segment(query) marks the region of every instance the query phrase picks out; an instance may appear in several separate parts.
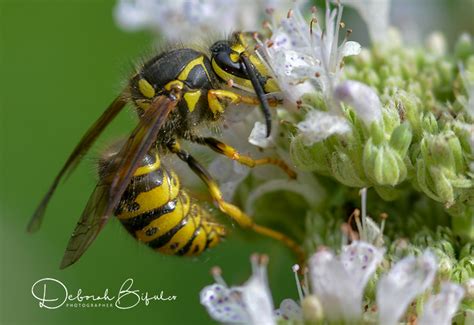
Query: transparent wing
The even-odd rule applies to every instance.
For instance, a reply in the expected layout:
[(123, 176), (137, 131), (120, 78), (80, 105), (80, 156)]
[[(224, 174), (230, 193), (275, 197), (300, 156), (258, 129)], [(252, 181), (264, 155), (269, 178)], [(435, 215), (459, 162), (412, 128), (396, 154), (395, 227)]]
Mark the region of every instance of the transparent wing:
[(45, 214), (46, 208), (54, 192), (62, 178), (67, 174), (71, 173), (98, 137), (106, 127), (117, 115), (120, 112), (127, 102), (122, 93), (114, 100), (100, 117), (89, 129), (79, 142), (54, 180), (48, 191), (40, 203), (33, 215), (27, 227), (27, 232), (33, 232), (39, 229)]
[(138, 167), (144, 156), (152, 146), (157, 139), (158, 132), (170, 113), (176, 105), (178, 100), (163, 96), (156, 98), (141, 118), (138, 125), (119, 152), (107, 166), (99, 182), (90, 198), (82, 215), (68, 243), (60, 268), (64, 268), (76, 262), (88, 248), (97, 236), (105, 224), (113, 214), (126, 188), (130, 182), (134, 172)]

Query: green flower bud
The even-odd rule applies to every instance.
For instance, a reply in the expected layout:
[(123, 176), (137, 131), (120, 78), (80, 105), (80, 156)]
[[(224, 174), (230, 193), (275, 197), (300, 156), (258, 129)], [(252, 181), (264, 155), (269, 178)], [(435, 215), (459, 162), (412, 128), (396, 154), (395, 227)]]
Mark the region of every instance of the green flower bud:
[(474, 45), (470, 35), (466, 33), (463, 33), (459, 38), (455, 46), (455, 56), (459, 59), (464, 61), (464, 60), (474, 53)]
[(438, 133), (438, 124), (436, 120), (436, 118), (430, 111), (423, 116), (421, 123), (421, 126), (424, 132), (425, 132), (429, 134), (434, 134)]
[(453, 259), (455, 259), (455, 251), (453, 246), (449, 241), (442, 239), (438, 240), (436, 240), (433, 247), (435, 247), (439, 249), (450, 258)]
[(464, 283), (469, 280), (469, 279), (474, 277), (474, 257), (472, 256), (467, 256), (460, 260), (459, 260), (452, 271), (451, 280), (461, 284)]
[(400, 113), (409, 123), (414, 132), (415, 138), (420, 138), (422, 133), (421, 122), (421, 115), (422, 111), (420, 99), (412, 94), (408, 93), (404, 91), (398, 91), (394, 96), (395, 102)]
[(303, 317), (305, 321), (309, 324), (316, 324), (323, 320), (324, 315), (323, 310), (321, 303), (318, 298), (314, 295), (308, 295), (302, 300), (301, 304), (303, 313)]
[(421, 231), (417, 232), (413, 239), (413, 244), (420, 247), (422, 249), (433, 246), (436, 240), (434, 234), (427, 228), (423, 228)]
[(474, 300), (474, 278), (472, 278), (463, 283), (465, 291), (465, 298), (470, 300)]
[(374, 188), (377, 193), (383, 200), (388, 201), (392, 201), (396, 200), (401, 196), (402, 192), (402, 191), (396, 188), (389, 186), (376, 186), (375, 184)]
[(407, 177), (407, 170), (405, 164), (397, 151), (391, 148), (389, 145), (385, 144), (381, 146), (377, 146), (373, 144), (370, 138), (365, 146), (363, 154), (363, 165), (366, 176), (376, 185), (389, 185), (394, 186), (402, 182)]
[(399, 153), (401, 157), (405, 157), (406, 154), (411, 143), (412, 137), (411, 126), (407, 123), (403, 123), (396, 128), (393, 132), (390, 139), (390, 146), (394, 149)]
[(360, 172), (356, 169), (357, 163), (350, 158), (346, 153), (338, 151), (340, 152), (334, 152), (331, 158), (331, 170), (333, 177), (343, 184), (352, 187), (357, 187), (361, 188), (369, 186)]
[(474, 244), (472, 243), (468, 243), (462, 247), (460, 251), (459, 258), (460, 259), (462, 259), (469, 256), (474, 256)]
[[(438, 268), (437, 272), (439, 280), (447, 280), (451, 278), (451, 275), (453, 271), (456, 264), (456, 262), (455, 258), (450, 256), (441, 249), (437, 247), (430, 247), (429, 249), (436, 255), (438, 264)], [(454, 255), (454, 250), (453, 253)]]
[(454, 202), (454, 191), (453, 187), (451, 183), (447, 177), (444, 169), (435, 167), (432, 167), (431, 170), (432, 179), (434, 184), (434, 191), (439, 198), (440, 202), (446, 203), (447, 206), (451, 206)]
[(297, 168), (303, 171), (316, 171), (321, 174), (330, 175), (329, 154), (327, 149), (323, 142), (318, 142), (310, 146), (305, 145), (302, 136), (298, 135), (292, 141), (290, 147), (290, 154), (292, 161)]
[(310, 93), (306, 93), (300, 98), (303, 107), (308, 106), (313, 108), (317, 108), (319, 110), (323, 111), (327, 111), (327, 107), (325, 99), (322, 92), (312, 92)]

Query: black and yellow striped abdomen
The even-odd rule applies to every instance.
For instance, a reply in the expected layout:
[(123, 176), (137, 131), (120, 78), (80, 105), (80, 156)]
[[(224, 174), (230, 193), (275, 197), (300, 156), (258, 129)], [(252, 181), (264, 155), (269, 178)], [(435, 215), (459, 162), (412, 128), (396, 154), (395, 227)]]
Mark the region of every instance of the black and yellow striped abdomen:
[(116, 216), (130, 233), (137, 239), (163, 254), (192, 256), (201, 254), (205, 250), (218, 244), (225, 234), (225, 228), (213, 220), (211, 215), (188, 195), (186, 191), (181, 187), (179, 179), (175, 172), (161, 164), (158, 153), (153, 150), (144, 157), (142, 165), (137, 169), (131, 182), (122, 196), (121, 201), (116, 211)]

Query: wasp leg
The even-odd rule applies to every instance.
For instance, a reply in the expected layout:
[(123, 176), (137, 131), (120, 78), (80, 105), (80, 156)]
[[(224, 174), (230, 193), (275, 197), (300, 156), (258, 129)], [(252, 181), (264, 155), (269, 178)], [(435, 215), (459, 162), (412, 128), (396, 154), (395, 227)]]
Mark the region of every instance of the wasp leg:
[(225, 201), (217, 183), (203, 166), (188, 153), (180, 148), (179, 142), (173, 141), (168, 146), (171, 152), (175, 153), (180, 159), (187, 163), (190, 168), (206, 185), (215, 203), (221, 211), (230, 217), (244, 229), (250, 229), (260, 234), (277, 240), (281, 242), (293, 251), (297, 258), (299, 263), (304, 263), (305, 259), (305, 254), (302, 248), (293, 240), (284, 234), (266, 227), (256, 224), (249, 215), (246, 214), (236, 206)]
[[(209, 106), (214, 115), (217, 116), (225, 111), (225, 106), (221, 101), (224, 101), (229, 104), (237, 104), (242, 103), (250, 105), (260, 105), (260, 100), (256, 97), (251, 96), (241, 95), (229, 90), (219, 89), (212, 89), (207, 92)], [(278, 99), (271, 97), (267, 99), (270, 106), (276, 106), (278, 103)]]
[(224, 143), (214, 138), (210, 137), (206, 137), (202, 138), (198, 138), (192, 139), (194, 142), (205, 145), (209, 147), (216, 152), (225, 156), (242, 164), (252, 168), (257, 166), (269, 164), (274, 165), (280, 168), (292, 179), (296, 179), (297, 174), (282, 160), (280, 159), (270, 157), (266, 157), (258, 159), (253, 159), (252, 157), (240, 154), (236, 149), (231, 146)]

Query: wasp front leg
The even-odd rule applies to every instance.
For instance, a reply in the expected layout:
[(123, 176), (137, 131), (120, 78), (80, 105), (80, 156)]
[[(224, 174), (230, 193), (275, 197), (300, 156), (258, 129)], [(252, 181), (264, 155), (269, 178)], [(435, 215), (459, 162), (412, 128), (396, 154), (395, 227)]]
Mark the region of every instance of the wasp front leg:
[(296, 179), (297, 174), (286, 164), (283, 160), (271, 157), (266, 157), (258, 159), (253, 159), (252, 157), (240, 154), (236, 149), (231, 146), (224, 143), (214, 138), (210, 137), (206, 137), (204, 138), (196, 138), (192, 140), (198, 143), (205, 145), (209, 147), (216, 152), (225, 156), (242, 164), (252, 168), (257, 166), (266, 165), (274, 165), (278, 167), (284, 171), (291, 179)]
[(281, 242), (293, 251), (300, 263), (304, 263), (305, 258), (305, 254), (302, 248), (294, 240), (282, 233), (260, 225), (256, 224), (249, 215), (245, 214), (241, 209), (234, 205), (225, 201), (221, 191), (217, 183), (203, 166), (193, 157), (188, 153), (180, 148), (179, 142), (173, 141), (168, 146), (171, 152), (175, 153), (180, 159), (187, 163), (191, 169), (206, 185), (215, 203), (221, 211), (230, 217), (243, 228), (252, 230), (257, 233), (277, 240)]
[[(242, 95), (234, 92), (230, 90), (218, 89), (210, 89), (207, 95), (208, 99), (208, 103), (210, 108), (214, 115), (216, 117), (223, 113), (225, 109), (226, 105), (243, 103), (249, 105), (260, 105), (260, 101), (257, 97), (251, 96)], [(266, 100), (268, 100), (269, 105), (273, 107), (277, 105), (279, 102), (276, 98), (270, 97)]]

